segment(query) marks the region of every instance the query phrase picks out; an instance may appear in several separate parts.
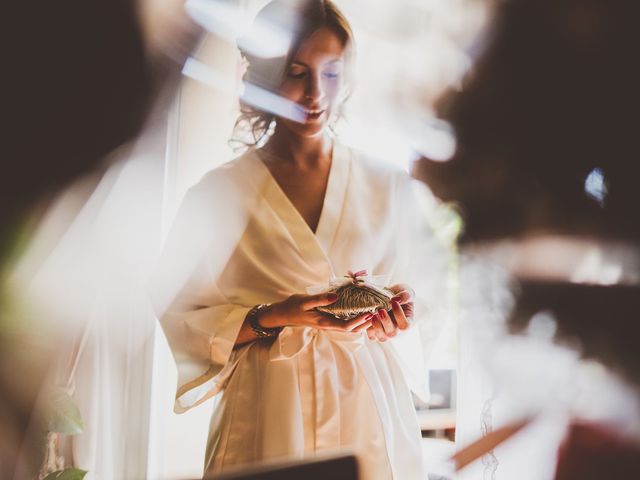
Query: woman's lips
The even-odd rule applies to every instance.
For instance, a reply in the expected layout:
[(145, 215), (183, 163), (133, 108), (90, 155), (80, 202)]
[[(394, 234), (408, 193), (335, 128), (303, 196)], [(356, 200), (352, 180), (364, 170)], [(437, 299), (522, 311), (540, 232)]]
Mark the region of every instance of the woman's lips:
[(318, 108), (311, 108), (299, 107), (304, 116), (305, 122), (314, 121), (319, 120), (326, 110)]

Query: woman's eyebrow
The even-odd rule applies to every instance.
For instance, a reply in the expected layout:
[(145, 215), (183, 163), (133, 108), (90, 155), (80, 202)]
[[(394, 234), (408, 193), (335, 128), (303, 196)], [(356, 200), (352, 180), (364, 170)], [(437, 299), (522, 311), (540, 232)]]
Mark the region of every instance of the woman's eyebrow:
[[(342, 58), (334, 58), (332, 59), (327, 61), (322, 64), (326, 66), (330, 64), (340, 63), (344, 62)], [(293, 60), (290, 65), (297, 65), (302, 66), (308, 68), (310, 68), (310, 66), (304, 62), (297, 60)]]

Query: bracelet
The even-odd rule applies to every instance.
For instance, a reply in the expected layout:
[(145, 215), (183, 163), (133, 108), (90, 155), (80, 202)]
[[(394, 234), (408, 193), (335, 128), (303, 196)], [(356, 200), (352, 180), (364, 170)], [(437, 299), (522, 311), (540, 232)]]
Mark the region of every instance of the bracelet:
[(255, 306), (248, 312), (247, 317), (250, 326), (252, 330), (258, 338), (276, 337), (279, 334), (283, 327), (266, 328), (260, 325), (258, 319), (258, 313), (264, 308), (268, 306), (267, 304), (259, 304)]

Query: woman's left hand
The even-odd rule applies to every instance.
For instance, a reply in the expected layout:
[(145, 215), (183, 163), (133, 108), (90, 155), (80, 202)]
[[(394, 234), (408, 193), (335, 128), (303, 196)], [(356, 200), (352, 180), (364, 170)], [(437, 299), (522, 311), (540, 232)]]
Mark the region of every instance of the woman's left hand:
[(392, 308), (388, 313), (385, 309), (380, 309), (371, 320), (371, 326), (367, 330), (367, 334), (370, 340), (377, 340), (383, 342), (396, 336), (399, 330), (405, 330), (409, 328), (414, 312), (414, 304), (413, 302), (414, 294), (412, 289), (406, 285), (402, 284), (391, 286), (390, 289), (395, 295), (391, 301)]

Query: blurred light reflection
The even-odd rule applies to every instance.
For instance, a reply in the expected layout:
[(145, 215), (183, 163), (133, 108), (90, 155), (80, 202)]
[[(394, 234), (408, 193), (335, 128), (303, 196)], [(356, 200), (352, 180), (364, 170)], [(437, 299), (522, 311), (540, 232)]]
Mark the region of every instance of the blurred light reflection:
[[(234, 3), (214, 0), (188, 0), (185, 5), (186, 10), (195, 22), (210, 32), (234, 44), (248, 30), (252, 20), (250, 13), (247, 9), (235, 5)], [(284, 29), (280, 28), (274, 23), (256, 23), (252, 28), (256, 32), (256, 37), (242, 37), (243, 48), (254, 55), (265, 58), (271, 58), (285, 55), (291, 42), (291, 37)]]

